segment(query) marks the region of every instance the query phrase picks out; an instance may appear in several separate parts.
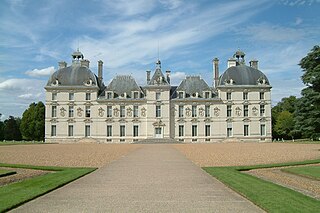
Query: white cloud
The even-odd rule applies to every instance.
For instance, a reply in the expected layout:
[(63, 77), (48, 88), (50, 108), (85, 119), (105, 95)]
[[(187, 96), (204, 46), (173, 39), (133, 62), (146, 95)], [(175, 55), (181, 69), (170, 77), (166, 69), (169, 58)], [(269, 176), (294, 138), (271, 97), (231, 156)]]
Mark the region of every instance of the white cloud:
[(320, 1), (318, 0), (281, 0), (280, 3), (287, 6), (298, 6), (309, 5), (309, 6), (315, 3), (319, 3)]
[(299, 17), (297, 17), (295, 21), (295, 25), (300, 25), (303, 21), (303, 19)]
[(185, 72), (181, 72), (177, 71), (178, 72), (172, 72), (171, 75), (171, 84), (174, 85), (179, 85), (182, 80), (185, 79), (186, 75), (186, 73)]
[(166, 8), (171, 9), (175, 9), (179, 7), (183, 4), (182, 0), (160, 0), (158, 1), (166, 7)]
[(28, 93), (24, 94), (17, 96), (22, 99), (29, 100), (35, 100), (33, 99), (37, 98), (41, 97), (42, 93), (33, 94), (31, 93)]
[(51, 67), (44, 68), (39, 70), (38, 69), (34, 69), (29, 71), (27, 71), (24, 73), (32, 77), (39, 77), (48, 76), (50, 75), (55, 71), (53, 66), (49, 66)]

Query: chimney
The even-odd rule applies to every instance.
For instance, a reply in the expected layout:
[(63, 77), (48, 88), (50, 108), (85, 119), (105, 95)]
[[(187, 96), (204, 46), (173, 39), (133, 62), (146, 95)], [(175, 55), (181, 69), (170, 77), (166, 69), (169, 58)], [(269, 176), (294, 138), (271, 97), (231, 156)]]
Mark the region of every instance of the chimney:
[(170, 75), (171, 71), (169, 70), (167, 70), (166, 73), (167, 82), (170, 84)]
[(149, 70), (146, 71), (147, 75), (147, 84), (151, 83), (150, 82), (150, 75), (151, 71)]
[(89, 65), (90, 61), (86, 59), (84, 59), (80, 61), (82, 67), (86, 67), (89, 68)]
[(250, 66), (251, 67), (257, 69), (258, 69), (258, 60), (254, 59), (249, 62)]
[(237, 65), (237, 60), (235, 58), (231, 58), (228, 60), (227, 67), (229, 68)]
[(219, 76), (219, 60), (218, 58), (214, 58), (213, 60), (214, 76), (214, 87), (216, 88), (218, 86)]
[(100, 82), (102, 82), (103, 76), (103, 62), (104, 61), (100, 60), (98, 62), (98, 78)]
[(59, 67), (59, 69), (66, 68), (67, 67), (67, 63), (64, 61), (62, 61), (58, 63)]

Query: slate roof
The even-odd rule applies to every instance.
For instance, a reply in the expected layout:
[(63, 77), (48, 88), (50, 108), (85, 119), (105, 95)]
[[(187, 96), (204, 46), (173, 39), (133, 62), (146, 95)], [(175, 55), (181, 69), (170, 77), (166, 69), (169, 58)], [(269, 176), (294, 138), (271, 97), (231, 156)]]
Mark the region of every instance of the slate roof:
[(157, 68), (155, 71), (155, 72), (149, 83), (149, 85), (169, 85), (169, 83), (168, 83), (166, 78), (162, 72), (160, 68)]
[(239, 66), (234, 66), (227, 69), (220, 77), (219, 82), (219, 86), (226, 85), (228, 85), (228, 81), (230, 82), (231, 78), (233, 82), (233, 85), (258, 85), (258, 81), (264, 79), (266, 85), (270, 85), (269, 81), (265, 74), (263, 74), (260, 70), (244, 65), (237, 65)]
[(180, 84), (176, 90), (177, 91), (185, 91), (186, 98), (187, 97), (194, 96), (192, 95), (198, 93), (199, 96), (202, 97), (204, 91), (210, 91), (212, 90), (204, 80), (199, 77), (201, 76), (187, 76)]
[(120, 96), (126, 92), (127, 98), (132, 98), (132, 91), (137, 91), (142, 92), (140, 87), (138, 85), (133, 77), (129, 75), (118, 75), (112, 80), (105, 90), (108, 91), (113, 91), (115, 95), (116, 96)]

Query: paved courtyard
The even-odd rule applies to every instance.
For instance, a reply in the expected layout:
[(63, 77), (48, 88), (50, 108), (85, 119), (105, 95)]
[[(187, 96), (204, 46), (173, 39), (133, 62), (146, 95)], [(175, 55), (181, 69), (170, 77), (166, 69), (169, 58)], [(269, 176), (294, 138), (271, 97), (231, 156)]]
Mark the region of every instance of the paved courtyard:
[(127, 155), (100, 168), (96, 171), (57, 190), (47, 194), (21, 206), (13, 211), (16, 212), (262, 212), (262, 210), (241, 196), (234, 192), (206, 173), (199, 167), (194, 164), (189, 160), (180, 152), (171, 145), (161, 144), (156, 144), (152, 145), (146, 145), (138, 147)]

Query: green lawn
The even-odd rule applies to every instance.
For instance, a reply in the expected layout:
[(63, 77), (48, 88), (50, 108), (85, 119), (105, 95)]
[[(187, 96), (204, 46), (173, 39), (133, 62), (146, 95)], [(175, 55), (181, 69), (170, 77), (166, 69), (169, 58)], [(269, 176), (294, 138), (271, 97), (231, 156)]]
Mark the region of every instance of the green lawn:
[(207, 172), (237, 192), (253, 202), (267, 212), (318, 212), (320, 208), (320, 201), (312, 198), (290, 189), (258, 178), (241, 172), (242, 171), (247, 171), (252, 169), (276, 167), (296, 165), (301, 165), (319, 163), (320, 159), (314, 160), (291, 163), (274, 164), (264, 165), (249, 166), (227, 167), (208, 167), (202, 168)]
[(0, 146), (5, 145), (21, 145), (36, 144), (45, 144), (44, 142), (38, 141), (0, 141)]
[(320, 180), (320, 166), (306, 166), (302, 167), (295, 167), (282, 169), (282, 171), (288, 172), (291, 173), (302, 176), (318, 180)]
[(66, 184), (87, 174), (95, 170), (95, 168), (73, 168), (53, 167), (37, 166), (25, 165), (3, 164), (0, 163), (0, 167), (21, 168), (35, 169), (52, 171), (54, 172), (41, 176), (39, 176), (19, 182), (14, 183), (1, 187), (0, 188), (0, 212), (6, 211), (18, 206), (24, 203), (42, 195), (51, 191)]
[(0, 177), (8, 176), (13, 174), (17, 174), (16, 173), (15, 171), (3, 170), (0, 169)]

